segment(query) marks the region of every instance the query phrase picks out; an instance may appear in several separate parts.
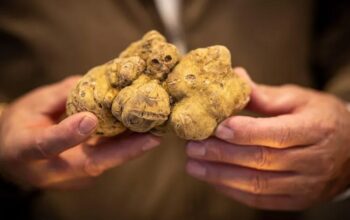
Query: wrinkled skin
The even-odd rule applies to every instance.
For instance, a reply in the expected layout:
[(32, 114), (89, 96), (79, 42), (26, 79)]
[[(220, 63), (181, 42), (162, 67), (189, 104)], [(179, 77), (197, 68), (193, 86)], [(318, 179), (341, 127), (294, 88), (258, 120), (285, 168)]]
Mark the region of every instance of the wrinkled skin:
[(219, 123), (244, 107), (249, 100), (249, 96), (250, 90), (249, 86), (234, 73), (231, 67), (231, 59), (230, 52), (224, 46), (212, 46), (212, 47), (196, 49), (187, 54), (169, 75), (167, 79), (168, 90), (170, 94), (177, 102), (172, 110), (170, 119), (170, 123), (177, 135), (185, 139), (200, 140), (208, 138), (213, 132), (217, 125)]
[(68, 116), (83, 111), (93, 112), (99, 120), (99, 125), (95, 133), (105, 136), (113, 136), (122, 132), (126, 129), (137, 132), (146, 132), (150, 131), (156, 134), (164, 133), (170, 125), (179, 137), (191, 140), (201, 140), (209, 137), (220, 122), (243, 108), (249, 100), (250, 90), (246, 83), (235, 74), (232, 69), (230, 52), (223, 46), (215, 46), (193, 50), (180, 61), (180, 54), (174, 45), (167, 43), (165, 38), (156, 31), (150, 31), (140, 40), (133, 43), (121, 53), (119, 57), (103, 65), (93, 68), (83, 77), (68, 98), (67, 107)]

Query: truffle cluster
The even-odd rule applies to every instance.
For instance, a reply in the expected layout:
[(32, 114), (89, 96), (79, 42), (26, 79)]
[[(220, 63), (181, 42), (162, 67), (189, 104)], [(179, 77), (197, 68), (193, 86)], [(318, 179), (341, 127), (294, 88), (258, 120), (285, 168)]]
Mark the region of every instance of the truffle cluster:
[(181, 138), (189, 140), (201, 140), (209, 137), (221, 121), (244, 108), (249, 100), (250, 87), (233, 72), (231, 65), (231, 58), (229, 50), (223, 46), (213, 46), (206, 48), (201, 48), (191, 51), (181, 58), (177, 48), (168, 42), (162, 35), (155, 31), (150, 31), (144, 35), (142, 39), (133, 43), (121, 53), (119, 57), (105, 64), (93, 68), (80, 80), (69, 96), (67, 102), (67, 115), (83, 111), (88, 111), (94, 113), (100, 122), (95, 134), (106, 136), (114, 136), (128, 129), (137, 132), (150, 132), (158, 133), (165, 130), (169, 127)]

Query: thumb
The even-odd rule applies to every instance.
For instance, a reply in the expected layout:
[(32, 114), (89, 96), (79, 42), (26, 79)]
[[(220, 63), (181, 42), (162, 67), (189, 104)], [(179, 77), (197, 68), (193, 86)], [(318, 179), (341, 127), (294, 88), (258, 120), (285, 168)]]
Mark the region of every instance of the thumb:
[(81, 112), (68, 117), (59, 123), (39, 130), (35, 133), (30, 149), (28, 149), (26, 156), (31, 158), (38, 159), (53, 157), (68, 149), (77, 145), (89, 138), (96, 128), (98, 123), (98, 120), (94, 114), (87, 112)]
[(303, 103), (305, 99), (301, 89), (297, 86), (292, 85), (274, 86), (270, 86), (259, 84), (253, 82), (245, 69), (240, 67), (234, 69), (235, 73), (244, 79), (250, 85), (252, 90), (249, 104), (246, 108), (255, 112), (264, 114), (269, 115), (277, 115), (290, 113)]

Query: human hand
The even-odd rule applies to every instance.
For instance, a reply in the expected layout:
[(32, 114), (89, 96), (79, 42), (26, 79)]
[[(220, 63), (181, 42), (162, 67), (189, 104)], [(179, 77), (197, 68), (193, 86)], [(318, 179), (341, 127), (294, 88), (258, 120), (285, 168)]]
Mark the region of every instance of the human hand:
[(159, 138), (146, 134), (125, 134), (111, 138), (105, 138), (91, 137), (98, 123), (97, 119), (92, 113), (82, 112), (71, 116), (57, 123), (60, 117), (64, 114), (67, 95), (78, 79), (78, 77), (71, 77), (61, 82), (38, 88), (17, 100), (6, 108), (0, 119), (0, 162), (3, 172), (14, 182), (33, 187), (61, 189), (79, 188), (91, 182), (97, 176), (107, 169), (120, 165), (140, 155), (159, 144)]
[[(350, 114), (344, 103), (335, 97), (328, 94), (292, 85), (277, 87), (257, 85), (250, 81), (253, 89), (248, 109), (271, 116), (269, 117), (259, 118), (244, 116), (234, 116), (222, 122), (217, 129), (214, 137), (204, 141), (187, 143), (187, 153), (190, 158), (187, 165), (187, 172), (191, 175), (215, 186), (219, 191), (240, 202), (256, 208), (278, 210), (300, 210), (330, 199), (344, 190), (350, 183)], [(244, 69), (238, 67), (236, 71), (242, 76), (250, 80)]]

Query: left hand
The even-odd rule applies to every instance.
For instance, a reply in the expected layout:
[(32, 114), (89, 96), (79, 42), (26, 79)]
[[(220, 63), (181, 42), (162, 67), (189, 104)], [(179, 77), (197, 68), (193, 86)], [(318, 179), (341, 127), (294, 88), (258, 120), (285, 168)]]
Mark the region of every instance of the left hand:
[[(250, 81), (253, 89), (248, 109), (271, 116), (262, 118), (243, 116), (233, 116), (222, 122), (217, 129), (214, 137), (204, 141), (187, 143), (187, 153), (190, 158), (187, 165), (187, 172), (193, 176), (214, 185), (217, 189), (235, 200), (256, 208), (278, 210), (301, 210), (321, 202), (329, 200), (340, 193), (350, 185), (350, 114), (343, 102), (335, 97), (328, 94), (292, 85), (277, 87), (257, 85)], [(244, 69), (237, 67), (236, 72), (250, 80)]]

